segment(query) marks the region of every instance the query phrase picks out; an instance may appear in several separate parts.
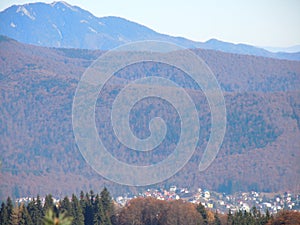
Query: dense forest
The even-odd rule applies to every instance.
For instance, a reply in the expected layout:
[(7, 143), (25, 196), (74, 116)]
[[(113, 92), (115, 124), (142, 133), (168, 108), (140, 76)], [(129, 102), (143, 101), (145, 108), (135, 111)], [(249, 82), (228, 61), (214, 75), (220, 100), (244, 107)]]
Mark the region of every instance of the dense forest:
[[(169, 78), (167, 74), (172, 74), (171, 80), (185, 87), (198, 108), (201, 127), (198, 146), (193, 156), (183, 169), (159, 186), (168, 187), (173, 184), (184, 187), (187, 183), (191, 191), (201, 187), (220, 192), (233, 193), (240, 191), (276, 192), (290, 190), (296, 193), (299, 189), (298, 174), (299, 169), (300, 101), (299, 91), (300, 83), (300, 62), (224, 53), (208, 50), (197, 49), (193, 51), (204, 60), (216, 76), (224, 93), (227, 115), (227, 129), (223, 144), (216, 159), (205, 172), (199, 173), (198, 166), (210, 134), (211, 120), (209, 106), (203, 93), (193, 89), (193, 83), (189, 83), (184, 74), (172, 67), (162, 67), (155, 64), (145, 63), (124, 68), (110, 83), (108, 91), (101, 95), (106, 102), (115, 96), (120, 85), (116, 81), (125, 81), (122, 77), (135, 71), (147, 71)], [(106, 186), (114, 194), (138, 191), (106, 180), (92, 169), (82, 156), (76, 144), (72, 127), (72, 104), (78, 81), (88, 66), (104, 52), (86, 50), (45, 48), (22, 44), (2, 36), (0, 40), (0, 147), (0, 177), (0, 199), (4, 199), (8, 196), (14, 197), (44, 195), (48, 193), (70, 195), (85, 190), (96, 189), (100, 186)], [(175, 142), (179, 135), (176, 111), (161, 101), (143, 101), (134, 108), (131, 115), (132, 127), (137, 136), (143, 138), (149, 136), (148, 121), (155, 117), (161, 117), (169, 124), (166, 138), (158, 150), (147, 152), (137, 152), (126, 148), (117, 141), (111, 128), (109, 112), (104, 110), (106, 105), (99, 100), (96, 106), (96, 123), (99, 135), (111, 154), (119, 160), (129, 164), (146, 165), (162, 161), (174, 150)]]
[(288, 211), (281, 211), (276, 215), (272, 215), (267, 211), (263, 215), (254, 206), (249, 212), (245, 211), (238, 211), (234, 213), (230, 211), (226, 214), (220, 214), (216, 211), (207, 210), (201, 203), (195, 204), (181, 200), (164, 201), (151, 198), (135, 198), (129, 201), (125, 206), (121, 207), (114, 202), (108, 190), (104, 188), (99, 195), (91, 191), (88, 193), (81, 192), (79, 197), (73, 194), (71, 198), (67, 196), (58, 202), (54, 202), (52, 195), (48, 193), (43, 202), (39, 195), (28, 203), (14, 204), (10, 197), (7, 198), (6, 202), (2, 202), (0, 213), (0, 225), (41, 225), (45, 224), (66, 225), (195, 225), (258, 225), (271, 225), (284, 224), (297, 225), (300, 221), (300, 212)]

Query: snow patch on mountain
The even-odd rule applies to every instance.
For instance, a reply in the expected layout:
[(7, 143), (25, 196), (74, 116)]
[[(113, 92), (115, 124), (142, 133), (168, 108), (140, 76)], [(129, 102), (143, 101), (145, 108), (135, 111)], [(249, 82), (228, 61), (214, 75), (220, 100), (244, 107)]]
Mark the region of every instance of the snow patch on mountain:
[(62, 33), (61, 32), (55, 24), (52, 24), (52, 27), (56, 30), (62, 40)]
[(96, 30), (90, 27), (88, 27), (89, 30), (94, 33), (98, 33)]
[(16, 12), (18, 13), (22, 13), (22, 15), (26, 15), (28, 17), (32, 20), (35, 20), (35, 17), (32, 15), (30, 13), (24, 6), (19, 6)]
[[(57, 6), (55, 7), (60, 8), (60, 6), (64, 6), (71, 10), (75, 12), (79, 11), (78, 10), (76, 7), (72, 6), (67, 3), (63, 1), (58, 1), (60, 2), (54, 2), (50, 4), (52, 7)], [(65, 11), (64, 7), (63, 9), (62, 7), (62, 11)]]
[(80, 20), (80, 23), (88, 23), (88, 21), (84, 20)]

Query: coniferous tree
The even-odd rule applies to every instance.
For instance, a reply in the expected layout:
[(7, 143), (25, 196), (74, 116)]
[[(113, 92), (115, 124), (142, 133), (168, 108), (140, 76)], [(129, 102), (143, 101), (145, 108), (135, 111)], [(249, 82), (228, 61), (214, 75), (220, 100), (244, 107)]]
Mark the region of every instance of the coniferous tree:
[(72, 201), (71, 203), (72, 207), (72, 211), (71, 209), (73, 219), (72, 224), (73, 225), (84, 225), (84, 216), (82, 212), (82, 210), (77, 197), (73, 194), (72, 197)]
[(9, 218), (7, 210), (7, 208), (4, 202), (3, 201), (1, 205), (0, 218), (0, 224), (3, 225), (9, 225)]
[(8, 224), (11, 224), (12, 222), (12, 217), (14, 206), (13, 208), (13, 203), (10, 197), (8, 197), (7, 200), (6, 204), (6, 208), (8, 219)]
[(106, 187), (105, 187), (100, 194), (103, 207), (105, 213), (107, 213), (109, 217), (113, 214), (113, 210), (112, 199), (109, 192)]
[(37, 199), (32, 198), (34, 199), (32, 201), (28, 203), (27, 208), (27, 210), (31, 218), (33, 224), (36, 225), (42, 225), (43, 223), (42, 219), (43, 217), (43, 209), (41, 201), (39, 196), (37, 196)]
[(267, 224), (269, 220), (273, 219), (272, 218), (272, 216), (270, 214), (269, 210), (267, 209), (265, 213), (264, 219), (263, 220), (263, 224)]
[(208, 224), (208, 218), (207, 213), (204, 206), (200, 203), (196, 206), (198, 207), (196, 208), (197, 210), (201, 215), (203, 219), (204, 224)]
[(100, 225), (105, 224), (105, 217), (106, 217), (103, 206), (102, 202), (98, 194), (97, 193), (95, 200), (94, 205), (93, 209), (94, 207), (94, 213), (93, 224), (96, 225)]
[(244, 216), (242, 211), (240, 210), (236, 212), (233, 217), (233, 221), (232, 224), (235, 225), (239, 225), (237, 224), (242, 225), (243, 223), (243, 216)]
[(84, 205), (83, 209), (84, 215), (84, 224), (87, 225), (92, 225), (93, 223), (94, 215), (92, 202), (89, 194), (87, 193), (86, 192), (86, 196), (84, 200), (84, 201), (81, 202), (81, 205), (85, 204)]
[(84, 193), (81, 189), (80, 194), (80, 201), (83, 200), (84, 200), (84, 196), (85, 198)]
[(80, 192), (79, 202), (82, 209), (83, 214), (85, 214), (85, 196), (83, 191)]
[(42, 216), (44, 216), (43, 213), (43, 209), (42, 202), (39, 195), (37, 195), (36, 203), (38, 212), (41, 213)]
[(26, 207), (23, 203), (20, 207), (21, 214), (20, 218), (19, 225), (34, 225)]
[(92, 205), (94, 205), (94, 199), (95, 201), (94, 197), (95, 199), (95, 195), (93, 191), (93, 190), (90, 190), (90, 200)]
[(231, 211), (231, 209), (229, 209), (227, 216), (227, 225), (232, 225), (233, 223), (233, 215)]
[(217, 210), (214, 215), (214, 225), (221, 225), (221, 222), (218, 215), (218, 214)]
[(253, 217), (255, 218), (259, 218), (260, 216), (260, 211), (258, 210), (257, 209), (254, 205), (251, 209), (251, 211), (250, 211)]
[(47, 195), (46, 195), (45, 199), (45, 203), (43, 209), (43, 215), (46, 215), (46, 212), (49, 210), (54, 210), (54, 204), (53, 199), (51, 194)]
[(72, 209), (71, 203), (68, 197), (66, 196), (60, 203), (60, 207), (59, 209), (60, 213), (64, 213), (67, 215), (65, 216), (70, 216), (72, 212), (71, 213)]
[(12, 213), (10, 217), (10, 225), (18, 225), (21, 217), (21, 213), (20, 209), (18, 205), (17, 205), (13, 208)]

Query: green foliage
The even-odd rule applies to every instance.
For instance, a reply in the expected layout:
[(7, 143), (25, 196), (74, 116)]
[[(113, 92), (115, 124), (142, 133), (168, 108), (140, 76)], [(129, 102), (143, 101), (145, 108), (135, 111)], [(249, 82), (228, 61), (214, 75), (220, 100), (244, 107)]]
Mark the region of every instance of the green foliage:
[(104, 224), (104, 223), (106, 219), (105, 213), (103, 207), (102, 201), (99, 196), (100, 195), (96, 195), (94, 206), (94, 213), (95, 211), (94, 215), (93, 224), (96, 225), (100, 225)]
[(79, 202), (77, 197), (73, 194), (72, 197), (71, 205), (72, 205), (71, 213), (74, 219), (72, 223), (72, 225), (84, 225), (84, 216), (82, 212), (82, 209)]
[(43, 216), (43, 208), (41, 204), (41, 202), (39, 196), (37, 196), (37, 199), (33, 199), (32, 201), (28, 203), (27, 208), (29, 214), (32, 221), (34, 225), (42, 225), (43, 223), (42, 219), (41, 219)]
[(32, 221), (31, 217), (25, 205), (23, 203), (21, 206), (21, 217), (19, 223), (19, 225), (35, 225)]
[(44, 224), (47, 225), (71, 225), (73, 220), (72, 217), (67, 216), (63, 213), (60, 213), (58, 217), (56, 215), (53, 211), (54, 210), (50, 209), (46, 212), (46, 214), (44, 218)]
[(109, 192), (108, 191), (106, 187), (105, 187), (100, 194), (101, 198), (101, 202), (103, 209), (104, 215), (105, 217), (104, 224), (109, 225), (111, 224), (110, 219), (113, 214), (113, 210), (112, 199)]
[(73, 194), (71, 200), (71, 202), (67, 196), (56, 205), (55, 205), (51, 194), (47, 195), (46, 194), (44, 207), (42, 204), (40, 197), (35, 198), (25, 206), (24, 204), (13, 206), (13, 201), (9, 198), (1, 204), (0, 213), (0, 225), (42, 225), (46, 224), (63, 225), (92, 225), (96, 224), (107, 225), (113, 225), (110, 218), (114, 211), (111, 197), (106, 187), (101, 193), (95, 195), (93, 191), (85, 194), (81, 191), (80, 196), (80, 200), (78, 200), (77, 196)]
[(50, 194), (48, 195), (46, 195), (45, 199), (45, 203), (43, 209), (43, 214), (45, 215), (48, 210), (52, 210), (54, 209), (54, 205), (52, 195)]
[(270, 215), (268, 211), (267, 211), (265, 215), (262, 215), (259, 210), (258, 211), (256, 207), (252, 207), (250, 211), (250, 212), (238, 210), (235, 214), (232, 214), (230, 210), (227, 216), (227, 225), (266, 225), (268, 222), (270, 218)]
[(81, 195), (80, 203), (83, 209), (84, 215), (84, 224), (86, 225), (93, 224), (94, 216), (94, 211), (92, 203), (93, 199), (93, 197), (90, 197), (90, 196), (87, 192), (84, 198), (83, 196), (84, 196), (82, 192)]
[(200, 203), (196, 206), (198, 207), (196, 208), (197, 210), (201, 215), (203, 219), (204, 223), (204, 224), (208, 224), (208, 216), (204, 206)]
[(10, 197), (7, 198), (6, 207), (8, 218), (8, 224), (11, 224), (12, 222), (13, 207), (13, 203)]
[(70, 201), (68, 197), (66, 196), (60, 203), (60, 211), (66, 213), (66, 215), (70, 215), (71, 209), (72, 211), (72, 206)]
[(4, 202), (1, 204), (0, 217), (0, 224), (5, 225), (9, 225), (9, 221), (8, 220), (10, 217), (7, 211), (7, 208)]

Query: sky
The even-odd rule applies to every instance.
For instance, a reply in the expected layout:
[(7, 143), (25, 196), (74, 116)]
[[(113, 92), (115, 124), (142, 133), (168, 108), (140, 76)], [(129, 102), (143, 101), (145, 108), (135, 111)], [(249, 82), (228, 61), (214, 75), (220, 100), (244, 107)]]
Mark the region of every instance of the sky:
[[(206, 41), (213, 38), (224, 41), (234, 43), (243, 43), (263, 47), (287, 47), (296, 45), (300, 45), (300, 0), (211, 0), (152, 0), (150, 1), (142, 0), (67, 0), (65, 1), (71, 5), (75, 5), (89, 11), (97, 17), (110, 16), (119, 16), (146, 26), (158, 32), (174, 36), (181, 36), (196, 41)], [(16, 5), (35, 2), (43, 2), (50, 3), (54, 0), (43, 0), (37, 1), (31, 0), (0, 0), (0, 11), (5, 9), (14, 4)]]

